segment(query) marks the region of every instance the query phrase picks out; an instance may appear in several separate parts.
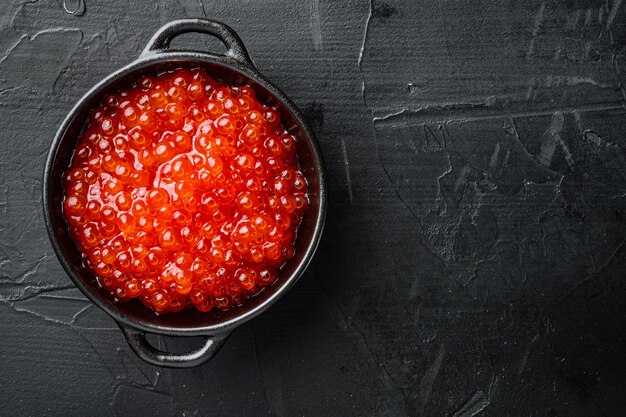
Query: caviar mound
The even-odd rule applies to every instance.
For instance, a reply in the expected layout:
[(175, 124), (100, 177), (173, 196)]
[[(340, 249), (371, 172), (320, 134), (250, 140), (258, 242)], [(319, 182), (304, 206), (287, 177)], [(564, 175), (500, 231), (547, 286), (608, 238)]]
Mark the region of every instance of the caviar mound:
[(295, 139), (281, 124), (279, 112), (261, 103), (250, 86), (228, 86), (211, 77), (202, 69), (181, 69), (142, 78), (132, 87), (107, 95), (99, 106), (92, 111), (64, 177), (63, 213), (72, 236), (83, 256), (83, 265), (95, 274), (100, 285), (122, 301), (137, 299), (160, 315), (192, 307), (206, 313), (215, 307), (222, 310), (244, 303), (246, 299), (277, 280), (280, 267), (294, 255), (294, 242), (301, 217), (308, 205), (306, 181), (299, 168)]

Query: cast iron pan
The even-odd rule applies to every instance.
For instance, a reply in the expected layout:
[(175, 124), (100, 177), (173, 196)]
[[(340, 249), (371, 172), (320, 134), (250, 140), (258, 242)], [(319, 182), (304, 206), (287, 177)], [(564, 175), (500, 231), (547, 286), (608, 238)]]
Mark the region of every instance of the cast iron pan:
[[(325, 217), (327, 189), (321, 153), (312, 131), (294, 104), (276, 87), (258, 72), (239, 36), (225, 24), (207, 19), (184, 19), (170, 22), (159, 29), (137, 59), (99, 82), (83, 96), (65, 118), (54, 139), (46, 164), (43, 185), (43, 200), (45, 220), (52, 245), (63, 267), (78, 288), (117, 322), (131, 347), (142, 359), (154, 365), (174, 367), (189, 367), (199, 365), (212, 357), (234, 329), (267, 309), (297, 281), (313, 256), (321, 235)], [(246, 301), (244, 305), (225, 311), (212, 311), (206, 314), (193, 310), (158, 316), (137, 301), (119, 302), (98, 284), (94, 275), (82, 266), (81, 256), (75, 243), (69, 235), (62, 211), (63, 191), (62, 174), (70, 164), (73, 152), (91, 110), (100, 103), (103, 96), (120, 88), (127, 87), (144, 74), (156, 74), (181, 67), (202, 67), (211, 75), (230, 85), (248, 84), (253, 86), (261, 103), (276, 106), (287, 130), (296, 137), (298, 156), (302, 171), (307, 181), (310, 204), (302, 219), (295, 245), (295, 256), (287, 262), (280, 272), (277, 282)], [(228, 51), (224, 55), (195, 51), (170, 50), (170, 43), (174, 37), (186, 32), (199, 32), (218, 37), (226, 46)], [(147, 342), (145, 332), (174, 336), (205, 336), (202, 345), (192, 352), (175, 353), (158, 350)]]

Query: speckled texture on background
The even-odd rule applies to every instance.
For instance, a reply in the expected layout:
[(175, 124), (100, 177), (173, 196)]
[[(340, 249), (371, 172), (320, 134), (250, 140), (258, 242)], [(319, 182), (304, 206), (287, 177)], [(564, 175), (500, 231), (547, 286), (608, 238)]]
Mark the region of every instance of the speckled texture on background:
[[(6, 0), (0, 7), (0, 416), (229, 416), (623, 416), (626, 393), (626, 74), (626, 5), (620, 0), (485, 1), (333, 1), (329, 0), (217, 1), (206, 0), (140, 1), (66, 0), (68, 15), (61, 0)], [(277, 84), (302, 108), (318, 136), (326, 161), (330, 184), (330, 204), (326, 230), (314, 262), (294, 289), (268, 312), (237, 330), (211, 363), (189, 370), (159, 369), (141, 362), (130, 350), (114, 322), (76, 291), (54, 256), (45, 231), (41, 207), (41, 179), (45, 157), (57, 127), (76, 100), (97, 80), (134, 59), (159, 25), (184, 16), (215, 18), (229, 24), (240, 34), (262, 73)], [(219, 51), (219, 43), (206, 37), (186, 35), (173, 44)], [(198, 340), (153, 339), (171, 349), (193, 346)]]

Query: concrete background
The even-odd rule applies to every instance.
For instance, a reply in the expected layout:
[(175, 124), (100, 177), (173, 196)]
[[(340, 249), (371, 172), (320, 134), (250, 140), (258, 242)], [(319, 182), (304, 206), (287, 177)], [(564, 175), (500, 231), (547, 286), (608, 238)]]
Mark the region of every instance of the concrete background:
[[(177, 1), (9, 0), (0, 5), (0, 416), (170, 416), (623, 416), (626, 393), (626, 143), (625, 126), (626, 7), (621, 0), (486, 1), (318, 0)], [(160, 25), (185, 16), (214, 18), (232, 26), (241, 36), (262, 73), (287, 93), (304, 112), (314, 128), (325, 156), (330, 184), (330, 205), (326, 229), (315, 260), (295, 288), (268, 312), (237, 330), (212, 362), (187, 370), (158, 369), (138, 360), (111, 319), (84, 298), (62, 270), (48, 242), (41, 209), (41, 179), (45, 159), (56, 128), (78, 98), (99, 79), (133, 60)], [(200, 35), (184, 35), (173, 45), (220, 51), (219, 42)], [(173, 350), (193, 345), (198, 340), (153, 339)]]

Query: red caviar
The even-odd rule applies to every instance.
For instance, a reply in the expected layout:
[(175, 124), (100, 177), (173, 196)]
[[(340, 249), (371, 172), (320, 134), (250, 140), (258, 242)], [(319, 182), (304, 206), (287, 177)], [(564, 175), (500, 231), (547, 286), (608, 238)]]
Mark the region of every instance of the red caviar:
[(242, 303), (261, 289), (275, 282), (280, 268), (294, 253), (294, 240), (302, 215), (308, 204), (306, 182), (300, 170), (295, 150), (296, 141), (281, 124), (278, 111), (259, 102), (251, 86), (229, 87), (212, 78), (202, 69), (179, 69), (161, 75), (143, 77), (131, 88), (106, 96), (100, 106), (91, 112), (86, 128), (76, 148), (71, 165), (64, 175), (65, 190), (64, 213), (71, 234), (83, 255), (83, 263), (95, 273), (101, 286), (123, 302), (136, 298), (158, 313), (174, 312), (193, 306), (204, 313), (215, 307), (223, 310)]

